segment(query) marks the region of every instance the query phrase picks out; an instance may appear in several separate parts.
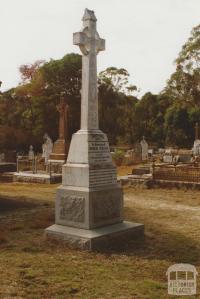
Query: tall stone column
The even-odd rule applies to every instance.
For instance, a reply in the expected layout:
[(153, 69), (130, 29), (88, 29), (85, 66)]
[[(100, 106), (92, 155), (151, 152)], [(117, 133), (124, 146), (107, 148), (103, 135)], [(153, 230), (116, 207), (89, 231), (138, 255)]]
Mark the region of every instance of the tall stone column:
[(62, 185), (57, 189), (56, 204), (56, 224), (46, 229), (47, 236), (61, 238), (75, 247), (92, 250), (109, 245), (114, 241), (121, 241), (121, 237), (130, 238), (137, 234), (143, 234), (144, 225), (126, 222), (123, 222), (123, 195), (121, 186), (117, 181), (117, 172), (115, 167), (112, 162), (109, 145), (107, 137), (103, 132), (99, 130), (98, 111), (97, 70), (97, 65), (96, 61), (98, 53), (105, 49), (105, 40), (100, 38), (96, 28), (96, 18), (93, 11), (86, 9), (83, 18), (83, 28), (81, 32), (74, 33), (73, 38), (74, 44), (79, 46), (82, 53), (82, 81), (81, 104), (81, 129), (72, 136), (67, 162), (63, 167)]
[(78, 45), (83, 55), (82, 58), (82, 91), (81, 114), (81, 130), (95, 130), (99, 129), (98, 114), (98, 103), (97, 80), (97, 55), (99, 51), (105, 50), (105, 40), (100, 38), (98, 33), (96, 30), (96, 22), (97, 20), (93, 12), (86, 9), (83, 18), (83, 31), (79, 32), (73, 34), (73, 44)]

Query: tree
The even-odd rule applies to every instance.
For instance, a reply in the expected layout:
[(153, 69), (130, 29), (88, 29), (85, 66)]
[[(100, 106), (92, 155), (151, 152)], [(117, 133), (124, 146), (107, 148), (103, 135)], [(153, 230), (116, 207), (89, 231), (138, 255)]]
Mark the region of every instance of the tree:
[(134, 117), (134, 140), (140, 140), (144, 135), (147, 139), (147, 140), (153, 143), (157, 143), (159, 146), (163, 146), (165, 138), (164, 125), (164, 117), (166, 110), (169, 105), (169, 100), (167, 96), (161, 95), (155, 95), (149, 92), (140, 99), (135, 106)]
[(21, 65), (19, 68), (20, 74), (21, 72), (22, 83), (27, 83), (31, 81), (39, 69), (45, 62), (45, 60), (37, 60), (35, 63), (31, 64)]
[(134, 112), (134, 106), (138, 100), (135, 96), (131, 95), (134, 91), (138, 90), (136, 86), (131, 86), (128, 81), (129, 77), (127, 70), (123, 69), (118, 69), (114, 67), (110, 67), (100, 73), (98, 82), (99, 84), (99, 109), (100, 127), (108, 136), (109, 140), (111, 144), (123, 143), (127, 143), (129, 144), (134, 142), (133, 126)]
[(192, 144), (193, 138), (193, 129), (191, 125), (188, 110), (186, 107), (182, 107), (179, 105), (172, 105), (167, 111), (165, 117), (166, 142), (166, 144), (173, 146), (183, 147), (187, 147)]
[(178, 102), (185, 106), (194, 106), (198, 107), (200, 103), (200, 24), (192, 29), (190, 38), (188, 40), (183, 46), (181, 51), (175, 61), (176, 65), (176, 71), (172, 74), (170, 79), (168, 80), (166, 88), (164, 89), (164, 93), (166, 93), (171, 97), (174, 102)]
[[(55, 141), (58, 136), (58, 122), (59, 114), (56, 107), (60, 99), (60, 94), (64, 92), (69, 106), (69, 125), (70, 135), (80, 128), (81, 70), (81, 56), (76, 54), (69, 54), (58, 60), (52, 59), (48, 62), (39, 61), (32, 64), (20, 67), (22, 75), (22, 82), (15, 88), (3, 94), (3, 98), (0, 102), (0, 123), (21, 130), (28, 133), (29, 139), (28, 144), (33, 144), (36, 149), (40, 149), (43, 135), (46, 131)], [(133, 129), (134, 107), (138, 99), (131, 95), (131, 87), (128, 81), (129, 73), (124, 69), (110, 68), (108, 72), (103, 72), (99, 79), (99, 110), (100, 126), (108, 135), (110, 142), (114, 144), (119, 143), (130, 143), (134, 141), (134, 131)], [(112, 72), (112, 80), (109, 79)], [(136, 86), (133, 90), (137, 90)]]
[(0, 100), (0, 124), (22, 130), (25, 132), (27, 131), (29, 136), (29, 144), (33, 144), (39, 149), (41, 148), (42, 138), (46, 131), (54, 140), (57, 139), (58, 133), (58, 122), (59, 114), (56, 107), (59, 101), (61, 92), (65, 92), (68, 103), (70, 107), (70, 135), (79, 129), (80, 117), (80, 97), (81, 75), (81, 56), (77, 54), (69, 54), (58, 60), (50, 60), (50, 62), (38, 62), (34, 63), (29, 66), (23, 66), (20, 68), (22, 73), (22, 82), (15, 88), (3, 93)]
[(171, 102), (170, 107), (167, 109), (165, 117), (165, 128), (166, 142), (169, 144), (186, 147), (191, 147), (194, 139), (194, 126), (195, 122), (200, 122), (200, 111), (199, 107), (200, 103), (200, 24), (192, 29), (191, 35), (187, 41), (183, 46), (181, 51), (175, 61), (176, 65), (176, 70), (169, 79), (165, 88), (161, 94), (169, 98)]
[(119, 68), (114, 67), (110, 67), (105, 70), (99, 73), (99, 80), (100, 84), (103, 84), (104, 83), (107, 87), (112, 89), (114, 91), (123, 93), (127, 95), (133, 95), (133, 93), (139, 91), (139, 89), (134, 85), (129, 84), (129, 76), (130, 76), (127, 70), (123, 68), (117, 69)]
[(180, 52), (178, 57), (176, 60), (176, 64), (182, 68), (186, 73), (188, 73), (193, 74), (197, 69), (199, 72), (200, 66), (200, 25), (199, 25), (195, 27), (194, 27), (191, 32), (191, 35), (188, 40), (183, 46), (181, 52)]

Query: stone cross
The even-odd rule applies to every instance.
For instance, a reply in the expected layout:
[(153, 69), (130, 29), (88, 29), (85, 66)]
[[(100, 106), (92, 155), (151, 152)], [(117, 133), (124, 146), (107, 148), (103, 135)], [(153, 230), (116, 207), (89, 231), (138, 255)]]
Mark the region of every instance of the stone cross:
[(60, 98), (60, 102), (57, 106), (57, 109), (60, 115), (59, 118), (59, 139), (65, 139), (66, 135), (67, 127), (66, 129), (67, 122), (66, 120), (68, 108), (69, 108), (67, 104), (65, 102), (64, 94), (61, 94)]
[(196, 122), (195, 127), (195, 140), (198, 140), (199, 138), (199, 127), (198, 122)]
[(99, 51), (105, 50), (105, 40), (100, 38), (98, 33), (96, 30), (96, 22), (97, 20), (93, 11), (86, 9), (84, 15), (82, 19), (83, 23), (83, 28), (81, 32), (77, 32), (73, 34), (73, 44), (78, 45), (83, 55), (82, 58), (82, 80), (81, 119), (81, 130), (98, 130), (99, 126), (98, 115), (98, 102), (97, 79), (97, 55)]
[(52, 238), (61, 239), (68, 243), (73, 247), (90, 250), (98, 250), (102, 247), (108, 247), (116, 241), (118, 245), (123, 241), (126, 242), (131, 238), (140, 234), (143, 235), (144, 227), (140, 224), (123, 221), (123, 194), (121, 185), (117, 180), (117, 174), (116, 167), (113, 165), (107, 137), (99, 128), (98, 119), (97, 75), (97, 67), (96, 62), (98, 52), (105, 49), (105, 41), (100, 38), (96, 30), (96, 18), (93, 11), (86, 9), (83, 18), (83, 30), (73, 35), (74, 44), (79, 46), (83, 55), (82, 60), (81, 129), (72, 135), (69, 151), (66, 163), (62, 169), (62, 185), (57, 189), (56, 194), (55, 224), (46, 229), (46, 236)]

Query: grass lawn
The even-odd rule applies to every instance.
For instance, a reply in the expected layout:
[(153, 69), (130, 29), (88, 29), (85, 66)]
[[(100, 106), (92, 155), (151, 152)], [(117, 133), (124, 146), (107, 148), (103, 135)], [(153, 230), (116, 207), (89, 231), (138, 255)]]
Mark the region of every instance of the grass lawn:
[(92, 253), (69, 249), (65, 245), (45, 241), (43, 234), (45, 228), (54, 223), (54, 215), (55, 185), (44, 185), (13, 183), (0, 183), (0, 189), (0, 298), (7, 299), (13, 298), (36, 299), (66, 299), (70, 298), (93, 299), (125, 299), (200, 298), (200, 279), (198, 279), (198, 296), (181, 297), (167, 296), (167, 285), (166, 272), (168, 267), (175, 263), (190, 263), (196, 266), (200, 274), (200, 192), (195, 191), (150, 189), (124, 189), (125, 203), (124, 216), (126, 220), (145, 223), (145, 239), (133, 241), (115, 251), (97, 252)]

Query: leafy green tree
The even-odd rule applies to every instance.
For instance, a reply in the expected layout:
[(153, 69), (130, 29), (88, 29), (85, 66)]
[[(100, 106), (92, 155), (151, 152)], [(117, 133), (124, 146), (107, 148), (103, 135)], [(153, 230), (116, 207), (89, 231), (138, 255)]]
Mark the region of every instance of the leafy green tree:
[(183, 46), (181, 51), (177, 59), (176, 60), (176, 64), (182, 67), (183, 71), (184, 71), (191, 74), (195, 72), (195, 70), (199, 70), (200, 66), (200, 25), (199, 25), (195, 27), (194, 27), (191, 32), (191, 35), (188, 40)]
[(156, 143), (160, 146), (164, 145), (165, 136), (164, 125), (164, 120), (166, 109), (170, 106), (170, 102), (168, 97), (163, 95), (155, 95), (149, 92), (144, 95), (137, 103), (135, 107), (134, 118), (134, 130), (135, 140), (140, 140), (144, 135), (148, 141), (152, 143)]
[[(2, 100), (0, 100), (0, 123), (23, 131), (28, 132), (27, 137), (27, 144), (33, 144), (36, 149), (41, 150), (42, 136), (46, 132), (55, 140), (58, 136), (58, 122), (59, 114), (56, 107), (60, 99), (60, 94), (64, 92), (69, 106), (69, 125), (70, 135), (80, 128), (80, 101), (81, 97), (80, 93), (81, 87), (81, 56), (76, 54), (69, 54), (58, 60), (50, 60), (49, 62), (39, 61), (29, 65), (24, 65), (20, 67), (22, 77), (22, 81), (17, 87), (10, 90), (2, 95)], [(134, 141), (134, 132), (133, 128), (134, 112), (134, 108), (138, 98), (130, 94), (138, 89), (135, 87), (131, 87), (128, 81), (129, 73), (123, 69), (111, 68), (102, 73), (99, 79), (99, 102), (100, 128), (107, 133), (111, 143), (130, 143)], [(24, 141), (20, 145), (24, 147)]]
[[(134, 142), (133, 125), (134, 113), (134, 109), (135, 105), (138, 100), (134, 95), (130, 95), (130, 91), (131, 87), (128, 80), (129, 74), (125, 69), (119, 69), (112, 67), (100, 73), (99, 78), (99, 109), (100, 127), (108, 136), (109, 140), (111, 144), (123, 143), (127, 143), (129, 144)], [(134, 86), (133, 91), (138, 90)]]
[(20, 69), (22, 76), (22, 81), (20, 85), (2, 94), (0, 101), (0, 124), (9, 126), (17, 129), (21, 129), (28, 132), (30, 138), (29, 143), (34, 143), (40, 150), (43, 135), (46, 131), (55, 140), (58, 135), (58, 122), (59, 114), (57, 111), (56, 106), (59, 101), (61, 92), (65, 92), (66, 98), (70, 107), (70, 134), (79, 129), (80, 117), (80, 98), (81, 76), (81, 56), (77, 54), (69, 54), (58, 60), (52, 60), (49, 62), (37, 62), (31, 65), (23, 65)]
[(172, 100), (181, 104), (185, 106), (193, 106), (198, 107), (200, 103), (200, 24), (192, 29), (191, 34), (188, 40), (183, 46), (181, 51), (175, 61), (176, 65), (176, 70), (171, 76), (164, 91), (166, 93), (170, 96)]
[(173, 146), (184, 147), (188, 148), (187, 147), (192, 145), (193, 137), (193, 129), (190, 122), (190, 118), (188, 110), (186, 107), (182, 107), (179, 105), (172, 105), (167, 111), (165, 117), (166, 142), (166, 144)]
[(194, 126), (195, 122), (200, 122), (200, 111), (199, 107), (200, 103), (200, 24), (192, 29), (191, 35), (187, 41), (183, 46), (181, 51), (175, 61), (176, 65), (176, 71), (171, 76), (167, 83), (166, 87), (162, 93), (166, 97), (170, 98), (171, 103), (165, 114), (165, 127), (166, 143), (179, 146), (180, 147), (191, 147), (194, 139)]
[(99, 73), (99, 80), (100, 84), (105, 84), (107, 87), (112, 89), (113, 91), (120, 92), (127, 95), (132, 95), (139, 90), (135, 85), (131, 85), (129, 82), (129, 78), (130, 76), (127, 70), (123, 68), (110, 67), (105, 70)]

